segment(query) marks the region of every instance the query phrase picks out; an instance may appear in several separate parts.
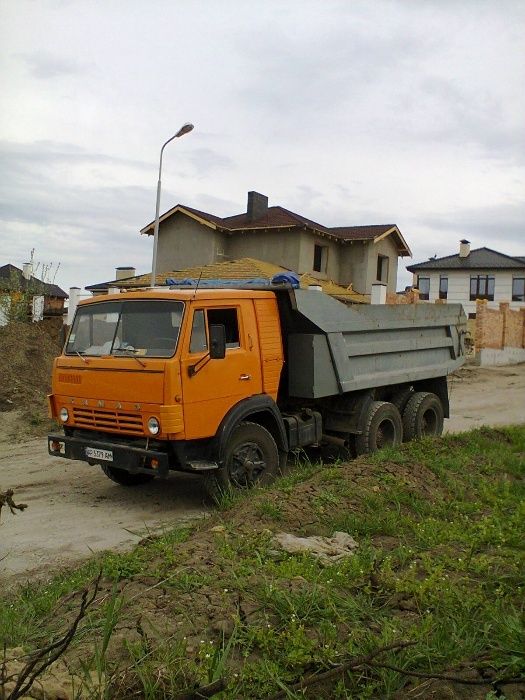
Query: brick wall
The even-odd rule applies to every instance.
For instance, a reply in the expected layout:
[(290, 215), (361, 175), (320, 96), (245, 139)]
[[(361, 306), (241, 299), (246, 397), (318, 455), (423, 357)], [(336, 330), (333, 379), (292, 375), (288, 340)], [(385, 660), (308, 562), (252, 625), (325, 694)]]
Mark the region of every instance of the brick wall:
[(514, 310), (510, 309), (508, 301), (500, 304), (498, 309), (489, 308), (485, 300), (477, 300), (476, 306), (475, 346), (480, 364), (511, 364), (525, 361), (525, 308)]
[(412, 288), (400, 294), (393, 292), (395, 293), (387, 293), (386, 302), (388, 304), (411, 304), (419, 302), (419, 290)]

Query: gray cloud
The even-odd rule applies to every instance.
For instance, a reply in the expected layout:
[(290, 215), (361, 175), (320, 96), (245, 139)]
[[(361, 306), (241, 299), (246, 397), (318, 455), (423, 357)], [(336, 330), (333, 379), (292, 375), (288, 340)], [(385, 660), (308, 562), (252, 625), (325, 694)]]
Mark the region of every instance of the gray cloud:
[(41, 50), (30, 53), (25, 53), (19, 54), (19, 58), (24, 62), (30, 73), (33, 77), (43, 80), (47, 80), (65, 76), (76, 75), (83, 73), (86, 69), (84, 66), (71, 59), (56, 55)]
[[(8, 0), (3, 39), (5, 85), (1, 127), (7, 141), (0, 145), (2, 253), (6, 261), (21, 262), (33, 246), (47, 258), (62, 260), (68, 280), (83, 284), (111, 277), (114, 264), (130, 264), (148, 270), (151, 241), (137, 235), (139, 228), (153, 218), (158, 149), (174, 124), (189, 118), (197, 125), (194, 133), (165, 153), (162, 210), (180, 202), (223, 216), (244, 210), (247, 190), (256, 189), (270, 196), (270, 204), (280, 204), (327, 225), (397, 222), (413, 250), (415, 261), (456, 251), (458, 238), (469, 236), (473, 243), (520, 254), (525, 214), (514, 202), (523, 188), (525, 59), (521, 49), (525, 4), (519, 0), (481, 1), (426, 0), (422, 2), (346, 0), (270, 0), (179, 3), (161, 0), (151, 6), (135, 1), (131, 12), (121, 12), (121, 3), (35, 3), (24, 0)], [(154, 44), (143, 39), (157, 31)]]
[(384, 34), (371, 24), (363, 34), (352, 26), (351, 16), (346, 15), (346, 19), (323, 30), (306, 40), (303, 36), (281, 30), (273, 25), (269, 33), (262, 32), (242, 45), (241, 50), (251, 68), (243, 74), (243, 83), (237, 90), (243, 102), (271, 112), (275, 117), (294, 120), (298, 128), (297, 116), (307, 117), (312, 113), (334, 114), (341, 110), (342, 105), (346, 109), (359, 109), (364, 90), (385, 81), (399, 69), (408, 70), (412, 61), (416, 61), (430, 49), (433, 39), (409, 35), (400, 28), (400, 34)]
[(470, 208), (453, 212), (447, 217), (442, 214), (437, 214), (432, 216), (422, 217), (422, 224), (439, 232), (452, 233), (465, 237), (473, 242), (477, 241), (476, 245), (490, 247), (506, 253), (505, 246), (520, 246), (525, 256), (525, 202), (492, 206), (481, 206), (475, 209)]
[(415, 89), (411, 87), (398, 96), (394, 105), (398, 109), (399, 118), (395, 120), (397, 135), (403, 139), (429, 144), (447, 144), (463, 149), (469, 145), (476, 145), (485, 156), (500, 160), (510, 160), (520, 163), (525, 162), (525, 132), (521, 125), (509, 123), (505, 108), (495, 94), (487, 90), (480, 91), (466, 84), (459, 87), (452, 78), (446, 79), (434, 76), (424, 76), (419, 81)]
[(234, 160), (230, 157), (209, 148), (198, 147), (188, 152), (187, 156), (189, 161), (197, 174), (202, 175), (232, 167)]
[(151, 169), (152, 164), (147, 162), (129, 158), (124, 158), (94, 151), (89, 151), (74, 144), (43, 140), (29, 143), (18, 143), (6, 141), (0, 141), (0, 165), (2, 173), (2, 179), (6, 178), (6, 171), (26, 171), (41, 166), (66, 166), (76, 165), (83, 166), (91, 164), (98, 165), (122, 165), (127, 167)]

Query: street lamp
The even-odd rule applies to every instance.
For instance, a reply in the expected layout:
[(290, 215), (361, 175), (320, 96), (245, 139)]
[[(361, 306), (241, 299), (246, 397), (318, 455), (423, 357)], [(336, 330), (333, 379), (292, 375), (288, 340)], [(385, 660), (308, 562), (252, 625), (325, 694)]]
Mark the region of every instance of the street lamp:
[(185, 123), (175, 134), (164, 143), (160, 151), (159, 172), (157, 188), (156, 208), (156, 212), (154, 228), (154, 234), (153, 255), (152, 264), (151, 287), (154, 288), (156, 284), (157, 256), (159, 223), (160, 198), (161, 194), (161, 176), (163, 152), (166, 145), (176, 138), (178, 138), (188, 133), (193, 130), (194, 125), (190, 123)]

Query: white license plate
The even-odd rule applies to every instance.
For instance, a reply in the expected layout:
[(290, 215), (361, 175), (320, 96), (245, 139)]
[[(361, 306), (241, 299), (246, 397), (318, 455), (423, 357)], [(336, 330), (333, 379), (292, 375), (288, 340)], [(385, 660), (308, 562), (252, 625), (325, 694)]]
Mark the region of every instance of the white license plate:
[(93, 459), (100, 459), (106, 461), (113, 462), (113, 452), (109, 450), (98, 449), (96, 448), (86, 447), (85, 450), (86, 457)]

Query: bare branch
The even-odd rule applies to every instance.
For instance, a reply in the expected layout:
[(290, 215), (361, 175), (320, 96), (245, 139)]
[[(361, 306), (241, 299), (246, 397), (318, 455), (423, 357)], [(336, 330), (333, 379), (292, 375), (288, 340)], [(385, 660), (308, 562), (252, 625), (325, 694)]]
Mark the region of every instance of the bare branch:
[(224, 690), (226, 686), (225, 680), (222, 678), (208, 685), (200, 687), (192, 691), (186, 692), (175, 696), (174, 700), (199, 700), (203, 698), (210, 698), (214, 695)]
[[(377, 649), (368, 655), (355, 658), (337, 666), (325, 672), (311, 674), (292, 686), (288, 687), (291, 692), (300, 691), (317, 684), (331, 679), (346, 671), (365, 665), (369, 665), (377, 656), (388, 651), (398, 651), (407, 647), (415, 645), (416, 641), (400, 641)], [(281, 691), (275, 695), (271, 696), (270, 700), (281, 700), (287, 697), (287, 691)]]
[(5, 493), (0, 491), (0, 520), (2, 508), (6, 506), (9, 507), (11, 514), (16, 515), (15, 510), (19, 510), (21, 511), (25, 510), (29, 506), (26, 504), (15, 504), (13, 500), (14, 491), (12, 489), (8, 489)]
[(27, 694), (37, 678), (65, 652), (73, 640), (79, 624), (86, 614), (86, 611), (93, 602), (98, 592), (102, 573), (101, 569), (94, 583), (94, 587), (90, 596), (88, 587), (84, 590), (79, 610), (72, 624), (63, 636), (49, 645), (33, 653), (24, 667), (19, 674), (15, 686), (7, 698), (7, 700), (17, 700)]
[(382, 668), (394, 671), (404, 675), (426, 679), (448, 681), (454, 683), (467, 685), (480, 686), (502, 685), (507, 684), (522, 683), (525, 681), (525, 677), (495, 679), (491, 680), (485, 679), (469, 679), (443, 674), (435, 674), (411, 671), (406, 670), (392, 665), (379, 662), (374, 662), (367, 665), (373, 668)]

